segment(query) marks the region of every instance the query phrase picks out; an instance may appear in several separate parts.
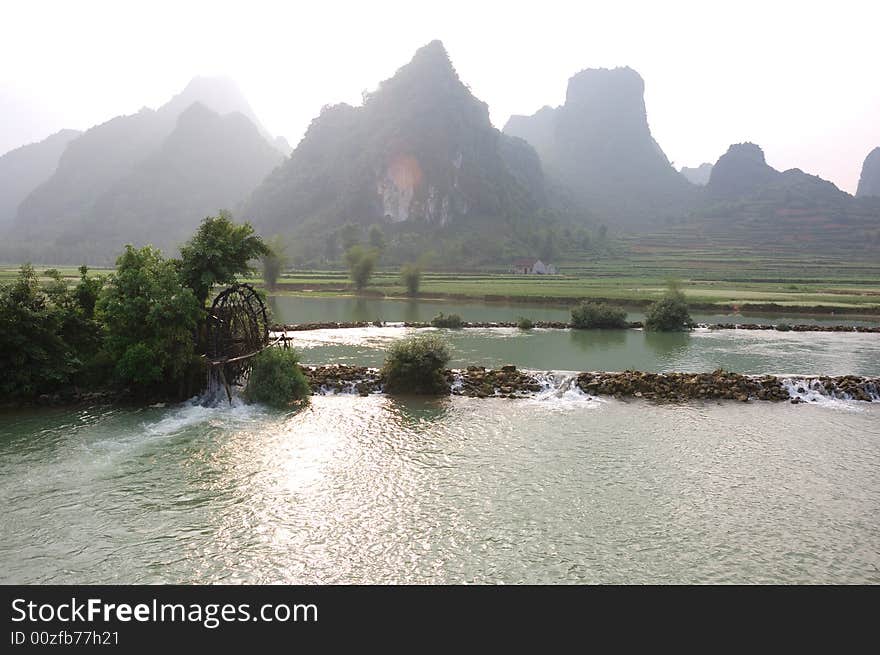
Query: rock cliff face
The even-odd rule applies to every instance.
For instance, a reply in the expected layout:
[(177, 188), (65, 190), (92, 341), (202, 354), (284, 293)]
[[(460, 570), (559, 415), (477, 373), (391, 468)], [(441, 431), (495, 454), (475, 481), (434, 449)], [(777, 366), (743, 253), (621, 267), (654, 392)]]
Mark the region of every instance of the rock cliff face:
[(703, 186), (707, 185), (710, 178), (713, 167), (713, 165), (709, 163), (703, 163), (697, 167), (682, 167), (679, 172), (691, 183), (698, 186)]
[(442, 44), (436, 40), (417, 51), (411, 62), (365, 97), (362, 107), (339, 105), (323, 109), (287, 162), (270, 176), (249, 201), (244, 213), (267, 232), (285, 232), (305, 228), (324, 228), (346, 222), (411, 222), (443, 227), (475, 216), (489, 217), (533, 210), (542, 202), (543, 176), (537, 156), (529, 145), (506, 137), (491, 125), (487, 105), (473, 96), (457, 75)]
[(856, 195), (858, 197), (880, 197), (880, 146), (870, 152), (864, 162)]
[(0, 157), (0, 227), (12, 221), (22, 201), (39, 185), (49, 179), (56, 169), (62, 154), (70, 142), (82, 133), (75, 130), (61, 130), (40, 142), (26, 145), (11, 151)]
[(591, 69), (581, 71), (569, 80), (565, 104), (557, 108), (544, 107), (531, 117), (513, 116), (505, 126), (504, 133), (522, 138), (532, 144), (539, 154), (548, 175), (570, 189), (588, 207), (616, 222), (629, 225), (649, 222), (660, 212), (682, 206), (693, 193), (693, 187), (672, 166), (650, 133), (644, 100), (644, 82), (637, 72), (629, 68)]

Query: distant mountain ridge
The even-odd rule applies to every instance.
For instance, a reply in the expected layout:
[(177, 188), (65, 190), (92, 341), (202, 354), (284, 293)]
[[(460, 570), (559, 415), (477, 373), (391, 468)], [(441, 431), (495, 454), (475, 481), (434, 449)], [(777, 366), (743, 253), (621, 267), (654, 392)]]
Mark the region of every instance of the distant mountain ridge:
[(18, 207), (31, 191), (50, 177), (56, 169), (62, 154), (70, 142), (82, 134), (76, 130), (66, 129), (55, 133), (42, 141), (22, 146), (0, 156), (0, 228), (10, 223), (14, 218)]
[[(531, 116), (511, 116), (502, 133), (491, 124), (488, 108), (460, 79), (440, 41), (425, 46), (356, 107), (345, 104), (324, 107), (293, 152), (285, 140), (268, 134), (235, 84), (224, 78), (196, 78), (163, 106), (112, 119), (78, 135), (67, 132), (0, 157), (0, 209), (6, 208), (6, 224), (0, 212), (0, 260), (59, 263), (110, 263), (126, 241), (174, 249), (204, 216), (226, 207), (267, 235), (294, 237), (298, 259), (318, 263), (339, 262), (339, 238), (343, 224), (381, 225), (398, 261), (413, 261), (429, 250), (450, 262), (463, 261), (477, 265), (535, 252), (548, 259), (573, 244), (605, 244), (605, 234), (631, 232), (681, 245), (689, 239), (770, 248), (873, 248), (880, 247), (879, 148), (867, 157), (856, 199), (825, 180), (797, 169), (779, 171), (769, 166), (760, 147), (753, 143), (733, 144), (715, 163), (677, 172), (650, 133), (641, 75), (629, 68), (583, 70), (570, 78), (563, 106), (543, 107)], [(6, 173), (16, 160), (36, 162), (32, 176)]]
[[(115, 252), (127, 241), (148, 242), (174, 247), (172, 235), (191, 230), (203, 216), (241, 201), (284, 157), (275, 139), (252, 121), (257, 118), (235, 84), (224, 78), (195, 78), (186, 88), (157, 110), (144, 108), (136, 114), (117, 117), (90, 129), (71, 142), (61, 156), (56, 171), (21, 202), (11, 226), (10, 242), (16, 243), (22, 255), (38, 259), (49, 257), (60, 263), (79, 258), (104, 262), (114, 257), (103, 249)], [(208, 139), (194, 139), (191, 145), (202, 150), (195, 152), (173, 146), (187, 132), (197, 134), (199, 121), (220, 143), (213, 143)], [(150, 165), (161, 157), (168, 172), (175, 171), (178, 181), (191, 180), (194, 185), (189, 199), (170, 177)], [(170, 185), (177, 190), (167, 197), (175, 199), (175, 206), (159, 197)], [(206, 158), (208, 153), (238, 161), (234, 163)], [(213, 188), (203, 187), (211, 179)], [(142, 188), (136, 188), (135, 179), (140, 181)], [(161, 226), (177, 228), (170, 231)]]
[(201, 218), (223, 208), (235, 208), (283, 159), (283, 155), (261, 136), (256, 126), (241, 113), (230, 113), (223, 116), (196, 102), (181, 114), (174, 129), (158, 149), (96, 201), (91, 223), (95, 230), (102, 230), (102, 238), (110, 243), (150, 243), (170, 250), (188, 238)]
[(699, 200), (682, 220), (690, 235), (698, 234), (717, 243), (733, 240), (740, 245), (753, 244), (758, 248), (810, 250), (849, 249), (862, 250), (880, 247), (880, 199), (855, 198), (828, 181), (798, 169), (778, 171), (767, 164), (763, 150), (754, 143), (732, 144), (712, 168), (710, 179)]

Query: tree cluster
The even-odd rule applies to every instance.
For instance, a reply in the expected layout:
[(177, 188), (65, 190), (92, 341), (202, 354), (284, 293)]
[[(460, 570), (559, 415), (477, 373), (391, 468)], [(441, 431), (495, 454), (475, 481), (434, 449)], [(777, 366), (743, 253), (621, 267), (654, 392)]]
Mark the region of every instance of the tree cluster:
[(238, 276), (252, 272), (250, 262), (269, 253), (269, 248), (248, 223), (235, 224), (228, 213), (222, 211), (219, 216), (206, 218), (181, 251), (181, 259), (168, 258), (151, 246), (136, 248), (128, 244), (116, 262), (116, 271), (104, 277), (90, 276), (85, 266), (80, 268), (80, 280), (71, 287), (54, 268), (43, 273), (44, 283), (30, 264), (23, 265), (16, 279), (0, 287), (0, 367), (4, 372), (0, 385), (5, 399), (26, 399), (73, 386), (118, 387), (137, 395), (179, 397), (199, 391), (205, 380), (200, 356), (206, 315), (205, 306), (215, 285), (234, 283)]

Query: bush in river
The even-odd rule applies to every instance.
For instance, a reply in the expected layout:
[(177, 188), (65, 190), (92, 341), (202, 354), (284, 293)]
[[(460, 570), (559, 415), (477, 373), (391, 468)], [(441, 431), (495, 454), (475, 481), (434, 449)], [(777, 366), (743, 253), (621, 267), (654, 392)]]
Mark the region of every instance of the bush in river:
[(434, 395), (449, 393), (449, 387), (444, 374), (445, 368), (451, 358), (449, 350), (445, 342), (435, 334), (410, 337), (396, 342), (390, 348), (381, 372), (386, 392), (392, 393), (408, 393)]
[(621, 308), (603, 303), (583, 302), (571, 309), (572, 326), (580, 329), (599, 328), (623, 328), (627, 326), (627, 312)]
[(533, 329), (534, 325), (530, 318), (523, 317), (518, 318), (517, 327), (523, 330), (529, 330)]
[(791, 330), (791, 326), (785, 323), (780, 323), (776, 325), (776, 330), (779, 331), (789, 331)]
[(307, 397), (310, 392), (309, 385), (299, 365), (298, 354), (292, 349), (273, 347), (264, 350), (254, 357), (244, 395), (248, 402), (256, 402), (279, 408), (289, 407), (294, 403)]
[(457, 329), (462, 327), (463, 321), (459, 314), (452, 314), (445, 316), (442, 312), (434, 317), (431, 322), (431, 326), (438, 328), (452, 328)]
[(644, 324), (645, 330), (656, 331), (681, 331), (690, 330), (694, 324), (690, 316), (684, 294), (673, 285), (666, 293), (662, 299), (651, 305), (646, 314)]

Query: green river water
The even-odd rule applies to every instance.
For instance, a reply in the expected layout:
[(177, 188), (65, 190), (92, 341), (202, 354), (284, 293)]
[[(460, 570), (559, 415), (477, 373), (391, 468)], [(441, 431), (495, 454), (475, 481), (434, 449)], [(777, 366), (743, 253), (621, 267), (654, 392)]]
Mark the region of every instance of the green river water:
[[(107, 407), (25, 410), (0, 414), (0, 582), (7, 583), (348, 583), (612, 583), (616, 582), (749, 583), (880, 583), (880, 404), (812, 397), (805, 404), (709, 402), (669, 403), (595, 398), (553, 388), (526, 400), (317, 396), (301, 411), (276, 411), (244, 404), (203, 406), (197, 400), (168, 407), (135, 408)], [(469, 330), (444, 331), (458, 363), (509, 363), (541, 370), (711, 370), (719, 366), (744, 373), (880, 375), (880, 334), (697, 331), (689, 335), (648, 335), (643, 332)], [(387, 343), (408, 333), (400, 327), (294, 333), (305, 363), (380, 364)], [(331, 318), (312, 306), (312, 317), (282, 320), (353, 320), (350, 314)], [(461, 313), (470, 320), (503, 320)], [(382, 320), (417, 320), (389, 314)]]

